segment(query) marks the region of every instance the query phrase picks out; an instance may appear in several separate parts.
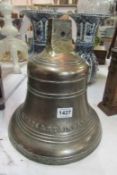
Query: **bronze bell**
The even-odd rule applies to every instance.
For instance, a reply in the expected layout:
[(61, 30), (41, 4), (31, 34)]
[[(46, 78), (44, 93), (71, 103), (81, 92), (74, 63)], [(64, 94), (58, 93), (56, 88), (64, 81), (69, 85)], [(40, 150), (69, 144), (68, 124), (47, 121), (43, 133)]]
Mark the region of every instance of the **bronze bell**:
[(20, 152), (30, 159), (43, 163), (48, 164), (57, 164), (57, 165), (70, 163), (79, 160), (86, 156), (90, 153), (96, 148), (100, 141), (101, 137), (101, 127), (100, 122), (96, 113), (90, 106), (87, 101), (86, 92), (87, 83), (88, 67), (86, 63), (79, 57), (73, 52), (71, 36), (71, 20), (53, 19), (49, 19), (48, 30), (48, 40), (46, 48), (42, 53), (33, 57), (28, 63), (28, 90), (26, 99), (24, 103), (16, 110), (11, 119), (9, 127), (9, 136), (11, 141), (16, 148)]

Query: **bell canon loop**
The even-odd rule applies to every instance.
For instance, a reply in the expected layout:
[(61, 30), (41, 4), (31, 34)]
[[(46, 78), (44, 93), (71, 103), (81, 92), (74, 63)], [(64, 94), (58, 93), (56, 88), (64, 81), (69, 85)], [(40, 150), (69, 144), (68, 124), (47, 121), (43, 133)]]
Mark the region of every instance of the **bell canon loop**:
[(45, 49), (39, 54), (34, 56), (28, 63), (28, 87), (26, 99), (24, 103), (18, 107), (14, 113), (10, 121), (9, 128), (9, 137), (11, 141), (15, 148), (28, 158), (41, 163), (57, 165), (65, 164), (77, 161), (85, 157), (95, 149), (99, 143), (101, 139), (101, 127), (99, 119), (96, 113), (90, 106), (88, 103), (86, 94), (87, 82), (88, 70), (88, 66), (83, 59), (74, 53), (72, 45), (71, 26), (71, 20), (55, 19), (50, 19), (48, 25), (48, 34), (47, 45)]

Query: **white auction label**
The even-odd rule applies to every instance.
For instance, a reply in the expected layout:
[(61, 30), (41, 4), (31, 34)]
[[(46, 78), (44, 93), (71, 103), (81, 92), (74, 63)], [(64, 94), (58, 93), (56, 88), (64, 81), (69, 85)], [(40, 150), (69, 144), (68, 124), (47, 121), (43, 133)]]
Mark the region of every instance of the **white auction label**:
[(57, 111), (57, 118), (71, 118), (73, 113), (73, 108), (69, 107), (70, 108), (58, 108)]

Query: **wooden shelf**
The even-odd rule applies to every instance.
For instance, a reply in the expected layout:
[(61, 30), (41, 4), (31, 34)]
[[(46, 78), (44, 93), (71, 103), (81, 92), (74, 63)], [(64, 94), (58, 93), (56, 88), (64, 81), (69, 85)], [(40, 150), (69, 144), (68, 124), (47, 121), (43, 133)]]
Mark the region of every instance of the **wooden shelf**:
[(59, 7), (69, 7), (67, 8), (72, 7), (74, 8), (78, 6), (75, 4), (62, 4), (58, 5), (48, 4), (33, 4), (34, 7), (51, 7), (49, 8), (53, 7), (52, 8), (56, 7), (54, 8)]

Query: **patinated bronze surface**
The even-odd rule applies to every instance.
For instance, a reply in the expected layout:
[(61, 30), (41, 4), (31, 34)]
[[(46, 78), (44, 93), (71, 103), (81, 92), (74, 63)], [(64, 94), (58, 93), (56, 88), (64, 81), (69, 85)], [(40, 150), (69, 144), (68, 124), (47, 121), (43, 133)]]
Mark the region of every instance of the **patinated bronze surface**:
[(9, 129), (9, 136), (11, 141), (16, 148), (20, 152), (30, 159), (43, 163), (48, 164), (57, 164), (57, 165), (70, 163), (79, 160), (86, 156), (90, 153), (96, 148), (100, 141), (101, 137), (101, 129), (100, 122), (96, 113), (90, 106), (87, 101), (86, 93), (88, 70), (88, 65), (79, 57), (73, 52), (72, 44), (71, 27), (71, 23), (69, 20), (55, 19), (53, 20), (49, 20), (48, 35), (48, 39), (46, 49), (40, 54), (35, 56), (29, 61), (28, 66), (28, 90), (26, 99), (24, 103), (14, 113), (10, 122)]
[(2, 76), (1, 65), (0, 68), (0, 110), (3, 110), (5, 106), (4, 103), (4, 96), (3, 89)]
[(109, 68), (109, 70), (106, 83), (105, 88), (103, 99), (101, 103), (98, 104), (100, 105), (98, 105), (101, 110), (103, 111), (109, 116), (116, 114), (117, 114), (117, 48), (113, 48), (111, 52), (112, 52), (112, 57), (111, 62)]

